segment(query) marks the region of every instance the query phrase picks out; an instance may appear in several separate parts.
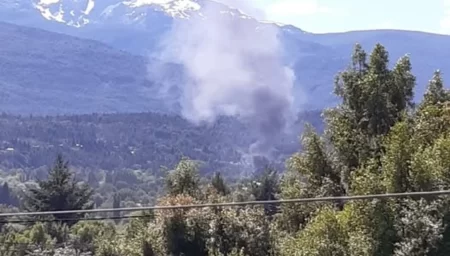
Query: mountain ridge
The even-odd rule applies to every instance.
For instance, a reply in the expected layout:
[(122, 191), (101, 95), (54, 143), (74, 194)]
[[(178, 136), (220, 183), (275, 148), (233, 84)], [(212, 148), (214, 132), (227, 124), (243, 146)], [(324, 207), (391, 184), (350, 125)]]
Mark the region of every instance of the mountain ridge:
[[(137, 23), (139, 19), (148, 14), (140, 10), (149, 9), (159, 12), (163, 12), (167, 15), (173, 18), (177, 18), (188, 19), (192, 16), (198, 16), (207, 19), (201, 11), (205, 3), (214, 4), (223, 8), (227, 8), (230, 15), (246, 19), (254, 19), (237, 8), (235, 8), (216, 1), (208, 0), (127, 0), (114, 0), (104, 1), (86, 0), (82, 1), (62, 0), (33, 0), (32, 5), (35, 9), (39, 11), (41, 16), (47, 20), (54, 21), (78, 28), (94, 24), (102, 23), (102, 21), (112, 15), (112, 12), (119, 10), (119, 12), (129, 8), (134, 11), (126, 13), (134, 18)], [(223, 15), (226, 11), (220, 11)], [(134, 15), (136, 11), (138, 16)]]
[[(279, 38), (285, 53), (284, 60), (287, 66), (294, 70), (296, 77), (295, 86), (293, 91), (295, 98), (305, 98), (306, 100), (295, 105), (295, 109), (321, 109), (336, 105), (338, 100), (333, 93), (333, 86), (334, 76), (345, 68), (349, 62), (352, 49), (355, 43), (361, 43), (368, 53), (376, 43), (382, 43), (390, 53), (391, 64), (405, 54), (410, 54), (414, 71), (417, 76), (416, 101), (420, 100), (425, 90), (426, 85), (434, 70), (439, 69), (443, 70), (444, 78), (450, 79), (446, 71), (449, 66), (445, 59), (450, 58), (450, 37), (445, 35), (416, 32), (392, 30), (359, 31), (325, 34), (317, 34), (304, 31), (292, 25), (283, 25), (279, 31)], [(145, 71), (148, 67), (146, 63), (153, 54), (159, 50), (160, 41), (171, 28), (173, 24), (173, 18), (159, 11), (146, 7), (122, 10), (100, 24), (95, 22), (79, 28), (47, 20), (40, 15), (31, 5), (32, 1), (24, 0), (10, 0), (0, 5), (0, 20), (23, 26), (29, 26), (79, 38), (98, 41), (111, 47), (140, 57), (140, 71), (133, 76), (129, 73), (130, 80), (142, 80), (144, 84), (158, 84), (158, 81), (151, 77)], [(160, 98), (155, 101), (157, 94), (155, 90), (147, 91), (147, 101), (153, 102), (146, 107), (144, 96), (128, 91), (122, 91), (131, 95), (128, 101), (123, 102), (125, 96), (119, 96), (118, 92), (113, 96), (106, 94), (96, 97), (100, 102), (113, 100), (118, 107), (93, 107), (92, 112), (105, 110), (116, 111), (123, 109), (138, 111), (147, 111), (150, 107), (161, 111), (160, 102), (169, 102), (171, 112), (175, 108), (178, 95), (169, 95), (171, 99)], [(89, 13), (96, 16), (103, 11), (102, 7), (107, 7), (118, 3), (123, 5), (123, 1), (117, 0), (100, 1)], [(266, 23), (252, 18), (234, 21), (239, 22), (251, 21), (256, 30), (262, 26), (277, 27), (277, 23)], [(128, 23), (120, 18), (139, 14), (144, 12), (146, 18), (137, 23)], [(175, 69), (171, 72), (175, 74), (178, 88), (174, 89), (179, 95), (183, 79), (181, 69)], [(105, 77), (96, 84), (110, 84), (114, 87), (123, 84), (120, 78), (116, 81)], [(65, 113), (74, 109), (60, 104), (61, 112)], [(81, 1), (65, 0), (64, 3), (87, 3), (87, 0)], [(142, 87), (132, 83), (131, 88), (138, 92)], [(66, 46), (66, 58), (70, 57), (70, 46)], [(53, 92), (47, 92), (43, 90), (43, 94), (54, 95)], [(15, 36), (3, 34), (5, 39)], [(131, 105), (134, 101), (140, 107), (135, 107)], [(17, 50), (12, 50), (13, 45), (9, 54), (13, 54)], [(94, 52), (92, 57), (99, 59)], [(79, 84), (80, 89), (87, 86)], [(18, 85), (9, 83), (9, 87)], [(29, 50), (22, 47), (23, 52)], [(42, 43), (39, 47), (46, 47)], [(41, 49), (44, 53), (48, 49)], [(66, 83), (62, 79), (59, 83)], [(34, 107), (28, 108), (37, 111)], [(80, 62), (83, 57), (78, 57)], [(91, 88), (96, 88), (93, 83)], [(68, 39), (62, 39), (68, 43)]]

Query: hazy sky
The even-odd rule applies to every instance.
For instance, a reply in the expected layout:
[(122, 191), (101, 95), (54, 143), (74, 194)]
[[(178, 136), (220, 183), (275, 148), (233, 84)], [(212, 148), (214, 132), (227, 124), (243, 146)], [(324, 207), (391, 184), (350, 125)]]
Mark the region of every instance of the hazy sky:
[[(252, 6), (258, 6), (266, 15), (266, 19), (282, 23), (291, 24), (310, 32), (320, 33), (329, 32), (335, 32), (353, 30), (389, 28), (396, 29), (416, 30), (429, 32), (450, 34), (450, 0), (337, 0), (239, 0), (239, 2), (253, 2)], [(247, 4), (247, 12), (253, 12), (254, 15), (259, 13), (254, 10), (248, 9), (249, 4)], [(236, 2), (236, 0), (222, 0), (230, 2)]]

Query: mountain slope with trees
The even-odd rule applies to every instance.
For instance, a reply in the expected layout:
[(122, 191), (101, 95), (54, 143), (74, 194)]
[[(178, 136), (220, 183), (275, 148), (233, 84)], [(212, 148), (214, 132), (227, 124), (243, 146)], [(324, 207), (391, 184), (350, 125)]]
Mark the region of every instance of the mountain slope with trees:
[(96, 41), (82, 39), (38, 29), (23, 27), (0, 22), (0, 40), (2, 44), (0, 51), (0, 85), (2, 89), (0, 96), (0, 107), (3, 112), (18, 114), (54, 114), (106, 112), (132, 112), (155, 111), (167, 111), (171, 109), (155, 95), (155, 82), (147, 79), (147, 59), (118, 50)]
[[(335, 91), (343, 103), (326, 111), (326, 128), (322, 136), (310, 127), (305, 130), (302, 139), (303, 150), (291, 156), (287, 163), (285, 172), (280, 175), (269, 169), (248, 180), (228, 182), (216, 174), (211, 181), (199, 178), (199, 169), (194, 160), (184, 159), (167, 172), (164, 194), (157, 199), (158, 205), (168, 206), (237, 201), (376, 194), (450, 189), (450, 91), (445, 89), (442, 77), (439, 71), (433, 73), (422, 102), (416, 105), (412, 102), (415, 79), (409, 57), (404, 57), (389, 69), (389, 55), (384, 46), (377, 44), (369, 56), (361, 46), (356, 46), (348, 69), (338, 75)], [(312, 256), (334, 255), (339, 256), (361, 255), (394, 256), (410, 255), (415, 256), (443, 256), (449, 254), (449, 227), (450, 196), (423, 197), (389, 198), (341, 202), (326, 202), (302, 204), (284, 204), (274, 208), (257, 206), (161, 210), (140, 213), (116, 226), (102, 222), (90, 222), (81, 220), (72, 227), (60, 226), (58, 219), (48, 225), (39, 223), (19, 229), (15, 224), (5, 223), (0, 239), (0, 250), (24, 252), (34, 248), (37, 255), (44, 255), (42, 251), (66, 250), (67, 255), (90, 252), (100, 256), (119, 255), (132, 255), (241, 256), (303, 255)], [(64, 244), (57, 243), (58, 238), (63, 239)], [(21, 221), (12, 217), (9, 221)]]

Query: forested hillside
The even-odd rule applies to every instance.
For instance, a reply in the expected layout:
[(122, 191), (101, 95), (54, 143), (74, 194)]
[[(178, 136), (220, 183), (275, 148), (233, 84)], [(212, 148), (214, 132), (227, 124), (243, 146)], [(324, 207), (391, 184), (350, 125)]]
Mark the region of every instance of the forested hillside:
[[(58, 153), (70, 157), (71, 165), (78, 167), (108, 170), (116, 170), (126, 168), (135, 168), (149, 170), (155, 170), (163, 166), (170, 166), (176, 164), (183, 156), (205, 162), (204, 167), (209, 170), (216, 170), (224, 168), (241, 169), (245, 164), (243, 156), (248, 152), (249, 146), (258, 139), (244, 123), (232, 118), (221, 118), (212, 124), (194, 125), (179, 116), (154, 113), (137, 113), (133, 114), (123, 113), (121, 114), (100, 114), (38, 117), (34, 116), (14, 116), (4, 114), (0, 116), (0, 166), (5, 169), (18, 168), (36, 168), (49, 165)], [(323, 125), (319, 110), (300, 113), (296, 124), (292, 128), (294, 136), (286, 135), (286, 139), (273, 146), (278, 149), (278, 156), (287, 156), (295, 151), (298, 147), (298, 134), (303, 128), (303, 122), (312, 123), (318, 130), (323, 130)]]
[(147, 79), (147, 66), (149, 62), (146, 58), (135, 56), (98, 42), (32, 28), (23, 27), (6, 23), (0, 22), (0, 40), (2, 44), (0, 51), (0, 85), (2, 89), (0, 96), (0, 105), (3, 112), (18, 114), (74, 114), (100, 112), (117, 112), (168, 111), (170, 106), (166, 106), (164, 102), (156, 98), (155, 91), (155, 81)]
[[(110, 256), (129, 255), (244, 256), (280, 255), (287, 256), (342, 256), (359, 255), (395, 256), (450, 255), (450, 196), (430, 197), (386, 198), (382, 199), (327, 203), (292, 204), (259, 206), (165, 210), (135, 213), (127, 218), (122, 215), (109, 215), (111, 222), (105, 221), (82, 220), (82, 216), (57, 216), (37, 222), (36, 218), (4, 218), (1, 223), (0, 248), (2, 255), (25, 255), (27, 251), (33, 251), (33, 255), (90, 255)], [(324, 112), (326, 123), (325, 132), (322, 136), (310, 127), (302, 135), (302, 151), (291, 155), (282, 173), (269, 169), (256, 175), (251, 181), (241, 180), (228, 181), (218, 174), (211, 179), (201, 179), (195, 160), (184, 159), (167, 172), (165, 179), (151, 184), (155, 187), (161, 186), (163, 194), (156, 200), (158, 205), (177, 205), (254, 200), (261, 200), (439, 190), (450, 188), (450, 92), (444, 88), (440, 72), (433, 73), (422, 102), (416, 105), (412, 103), (415, 80), (408, 57), (401, 58), (390, 70), (387, 50), (378, 43), (369, 56), (360, 46), (356, 46), (349, 68), (338, 75), (335, 92), (342, 100), (342, 105)], [(62, 158), (58, 158), (45, 180), (17, 188), (6, 183), (1, 190), (2, 196), (25, 210), (38, 211), (93, 208), (101, 186), (110, 183), (112, 178), (106, 174), (99, 179), (90, 178), (92, 190), (82, 183), (73, 183), (71, 171)], [(113, 207), (123, 206), (125, 194), (117, 193), (121, 189), (118, 184), (109, 186), (109, 199)], [(141, 194), (140, 202), (148, 202), (151, 195)], [(15, 212), (17, 208), (4, 206), (3, 211)]]

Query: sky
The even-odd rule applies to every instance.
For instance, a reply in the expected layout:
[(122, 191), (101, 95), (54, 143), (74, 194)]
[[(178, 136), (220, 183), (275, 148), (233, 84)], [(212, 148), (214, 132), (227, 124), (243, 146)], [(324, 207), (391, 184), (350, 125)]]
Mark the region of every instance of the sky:
[[(450, 0), (431, 0), (427, 1), (423, 0), (239, 0), (240, 3), (246, 2), (251, 4), (246, 4), (246, 6), (241, 8), (245, 12), (258, 18), (287, 24), (291, 24), (309, 32), (317, 33), (340, 32), (354, 30), (381, 29), (396, 29), (411, 30), (445, 34), (450, 34)], [(224, 0), (235, 2), (236, 0)], [(252, 9), (250, 6), (257, 7)]]

